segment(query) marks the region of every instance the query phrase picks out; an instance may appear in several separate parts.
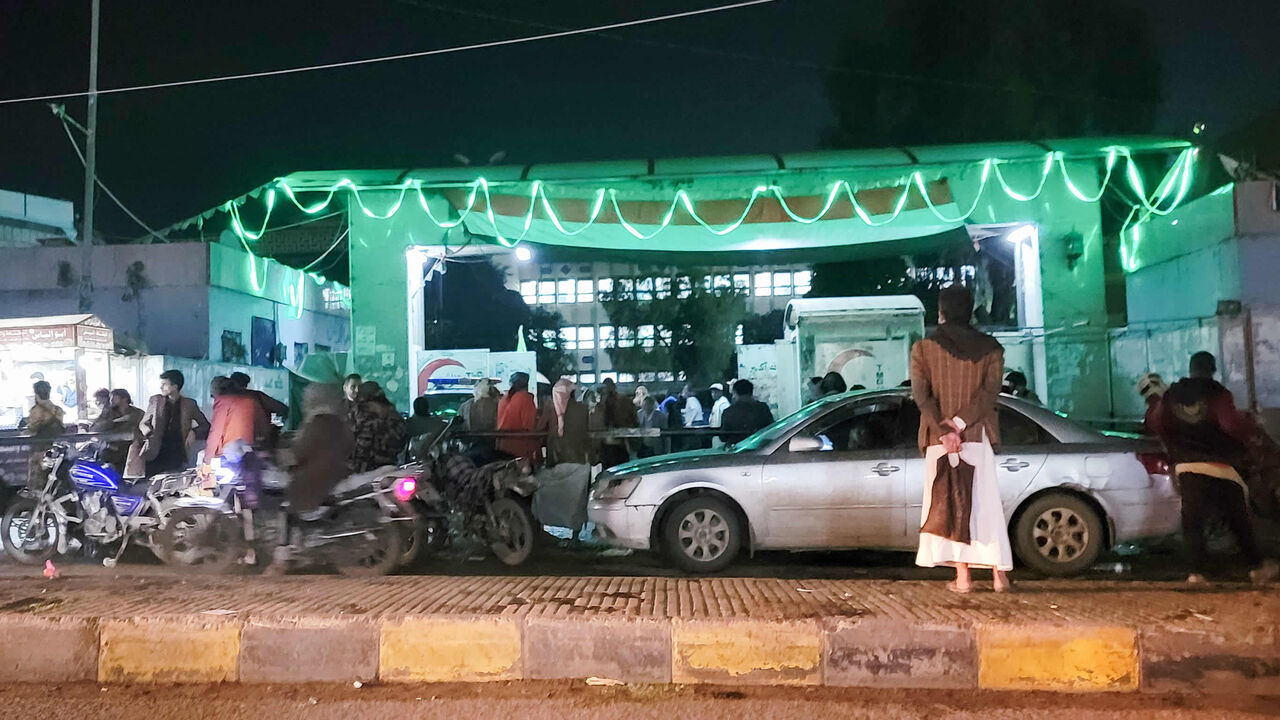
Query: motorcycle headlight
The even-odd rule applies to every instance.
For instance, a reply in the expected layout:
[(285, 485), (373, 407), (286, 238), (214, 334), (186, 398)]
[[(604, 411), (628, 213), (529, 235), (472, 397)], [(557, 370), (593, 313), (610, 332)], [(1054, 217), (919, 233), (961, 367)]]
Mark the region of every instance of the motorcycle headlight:
[(644, 477), (641, 475), (634, 474), (622, 476), (609, 477), (597, 485), (593, 493), (594, 498), (598, 500), (621, 500), (629, 498)]

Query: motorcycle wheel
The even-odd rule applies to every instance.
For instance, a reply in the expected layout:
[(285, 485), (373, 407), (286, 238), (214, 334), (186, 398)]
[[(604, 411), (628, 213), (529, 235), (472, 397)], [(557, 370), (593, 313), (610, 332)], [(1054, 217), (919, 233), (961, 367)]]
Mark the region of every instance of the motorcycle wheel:
[(57, 553), (64, 529), (53, 514), (46, 508), (37, 522), (43, 524), (43, 532), (39, 532), (37, 536), (28, 536), (29, 529), (38, 504), (36, 500), (29, 498), (20, 498), (11, 503), (0, 522), (0, 533), (6, 553), (16, 561), (26, 565), (42, 565)]
[(220, 512), (202, 508), (178, 508), (171, 513), (164, 528), (159, 533), (158, 545), (161, 551), (156, 553), (170, 565), (214, 573), (225, 573), (232, 569), (245, 554), (242, 533), (236, 520)]
[(404, 554), (404, 533), (397, 523), (388, 523), (369, 532), (373, 539), (356, 536), (345, 541), (362, 544), (358, 550), (345, 554), (344, 561), (335, 563), (336, 568), (341, 575), (348, 577), (369, 577), (387, 575), (398, 567)]
[(525, 562), (532, 553), (536, 534), (536, 527), (532, 513), (527, 503), (511, 497), (501, 497), (492, 504), (492, 513), (497, 525), (490, 529), (490, 549), (501, 562), (509, 566), (517, 566)]

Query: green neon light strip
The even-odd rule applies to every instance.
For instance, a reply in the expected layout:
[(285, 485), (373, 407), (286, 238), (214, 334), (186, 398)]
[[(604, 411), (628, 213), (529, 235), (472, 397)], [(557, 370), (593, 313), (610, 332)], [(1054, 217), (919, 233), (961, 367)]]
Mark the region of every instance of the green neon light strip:
[[(1041, 196), (1056, 163), (1069, 192), (1079, 200), (1092, 203), (1099, 201), (1112, 180), (1115, 165), (1119, 155), (1126, 158), (1126, 176), (1148, 213), (1163, 215), (1173, 211), (1184, 199), (1189, 189), (1196, 150), (1188, 147), (1161, 180), (1153, 197), (1149, 200), (1140, 174), (1128, 148), (1111, 147), (1107, 149), (1105, 176), (1096, 195), (1087, 195), (1070, 179), (1062, 152), (1048, 152), (1042, 162), (1041, 177), (1030, 195), (1010, 187), (1000, 167), (1015, 162), (992, 158), (982, 161), (981, 181), (970, 208), (958, 216), (947, 216), (928, 196), (922, 172), (916, 170), (903, 182), (903, 189), (891, 213), (877, 220), (858, 203), (855, 189), (846, 180), (839, 180), (831, 186), (822, 209), (814, 216), (804, 216), (795, 212), (777, 185), (761, 186), (753, 189), (739, 218), (728, 224), (717, 227), (703, 219), (697, 211), (695, 202), (683, 188), (676, 192), (655, 230), (646, 232), (623, 217), (615, 188), (599, 188), (595, 192), (590, 215), (584, 224), (570, 231), (559, 218), (542, 181), (534, 181), (529, 192), (529, 201), (519, 236), (509, 238), (499, 234), (495, 237), (505, 247), (513, 247), (523, 240), (532, 226), (535, 213), (539, 204), (557, 230), (567, 236), (580, 235), (600, 219), (606, 200), (611, 205), (621, 227), (638, 240), (650, 240), (670, 225), (678, 208), (683, 207), (696, 223), (717, 236), (727, 235), (742, 225), (761, 196), (770, 195), (776, 199), (787, 216), (796, 223), (811, 224), (825, 217), (843, 193), (848, 198), (858, 218), (869, 227), (884, 226), (898, 218), (904, 210), (913, 184), (923, 197), (927, 208), (941, 221), (949, 223), (963, 222), (976, 210), (988, 186), (992, 171), (1006, 196), (1020, 202), (1029, 202)], [(479, 178), (470, 184), (466, 203), (453, 220), (439, 219), (431, 209), (421, 181), (410, 179), (398, 185), (360, 187), (346, 177), (325, 190), (325, 200), (307, 206), (298, 200), (296, 191), (282, 180), (277, 184), (295, 206), (305, 214), (317, 214), (327, 209), (338, 191), (345, 189), (351, 192), (361, 212), (373, 219), (386, 219), (398, 212), (409, 190), (416, 192), (419, 203), (431, 222), (442, 229), (457, 227), (476, 209), (478, 199), (483, 195), (486, 208), (482, 212), (496, 231), (498, 219), (494, 212), (490, 185), (485, 178)], [(257, 240), (267, 228), (274, 205), (274, 193), (268, 192), (262, 230), (255, 233), (245, 229), (238, 207), (231, 201), (224, 206), (232, 218), (232, 228), (242, 240)], [(384, 212), (377, 212), (366, 205), (360, 193), (370, 190), (398, 190), (395, 202)], [(1179, 189), (1166, 207), (1161, 208), (1176, 185)]]

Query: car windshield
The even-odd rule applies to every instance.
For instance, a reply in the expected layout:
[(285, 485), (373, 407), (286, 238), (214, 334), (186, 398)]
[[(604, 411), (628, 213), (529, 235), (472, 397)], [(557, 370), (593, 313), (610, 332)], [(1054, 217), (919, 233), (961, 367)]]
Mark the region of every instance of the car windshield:
[(733, 445), (731, 451), (735, 453), (756, 451), (778, 440), (789, 432), (796, 426), (806, 421), (810, 418), (829, 409), (832, 403), (842, 399), (844, 395), (836, 395), (816, 401), (787, 416), (780, 419)]

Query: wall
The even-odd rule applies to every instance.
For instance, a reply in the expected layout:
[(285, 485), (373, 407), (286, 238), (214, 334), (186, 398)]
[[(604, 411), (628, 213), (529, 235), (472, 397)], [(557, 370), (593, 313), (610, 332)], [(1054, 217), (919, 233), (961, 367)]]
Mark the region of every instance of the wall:
[[(207, 262), (203, 244), (185, 243), (168, 245), (131, 245), (94, 247), (92, 311), (116, 331), (117, 341), (149, 352), (201, 357), (208, 351), (205, 334), (191, 329), (208, 327)], [(78, 313), (78, 274), (80, 266), (79, 249), (74, 247), (0, 248), (0, 261), (17, 272), (0, 273), (0, 317), (11, 318)], [(146, 285), (135, 300), (128, 286), (128, 268), (135, 262), (141, 262)], [(59, 265), (62, 261), (68, 263), (73, 275), (68, 287), (58, 287)]]
[(296, 310), (288, 305), (222, 288), (214, 287), (208, 290), (211, 319), (208, 325), (207, 338), (210, 360), (222, 362), (222, 336), (224, 331), (239, 332), (247, 353), (251, 353), (251, 338), (252, 318), (257, 317), (273, 320), (276, 324), (277, 342), (284, 344), (286, 355), (283, 361), (286, 367), (295, 368), (302, 358), (295, 354), (294, 343), (306, 343), (309, 352), (315, 352), (317, 344), (327, 345), (332, 352), (346, 352), (350, 344), (350, 327), (348, 317), (304, 309), (300, 318), (296, 317)]

